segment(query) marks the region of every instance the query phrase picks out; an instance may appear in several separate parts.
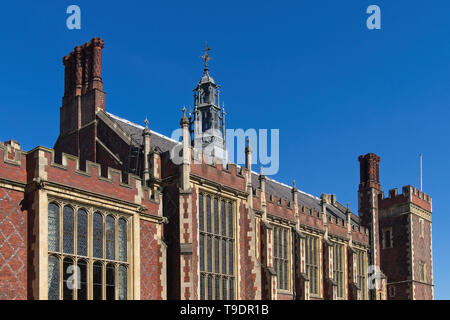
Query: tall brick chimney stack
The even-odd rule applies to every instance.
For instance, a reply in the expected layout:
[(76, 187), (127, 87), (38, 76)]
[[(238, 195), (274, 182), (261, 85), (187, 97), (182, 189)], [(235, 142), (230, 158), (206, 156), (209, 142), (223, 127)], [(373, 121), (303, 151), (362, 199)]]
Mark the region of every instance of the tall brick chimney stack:
[[(380, 255), (379, 215), (378, 195), (381, 193), (381, 189), (379, 173), (379, 167), (380, 157), (372, 153), (367, 153), (369, 154), (359, 156), (360, 168), (360, 181), (358, 193), (358, 208), (361, 224), (361, 225), (369, 229), (370, 252), (369, 257), (369, 265), (373, 265), (381, 268)], [(370, 290), (371, 298), (376, 300), (379, 297), (378, 290)]]
[(57, 153), (57, 157), (60, 158), (60, 153), (63, 152), (80, 157), (80, 167), (85, 160), (95, 161), (96, 155), (95, 145), (96, 129), (95, 117), (99, 110), (105, 111), (105, 92), (103, 91), (102, 72), (102, 50), (104, 46), (104, 40), (100, 38), (95, 38), (81, 46), (76, 46), (71, 53), (63, 58), (63, 63), (65, 67), (65, 79), (64, 94), (60, 111), (60, 135), (54, 147)]
[(103, 86), (101, 74), (102, 52), (104, 45), (104, 40), (100, 38), (93, 38), (91, 41), (86, 43), (82, 46), (78, 46), (68, 55), (63, 58), (63, 63), (65, 67), (65, 92), (64, 97), (69, 97), (75, 95), (85, 94), (90, 89), (98, 89), (103, 90)]
[(360, 155), (358, 159), (360, 163), (360, 188), (374, 188), (378, 190), (382, 190), (381, 189), (379, 174), (379, 167), (380, 157), (373, 153), (369, 153), (361, 156)]

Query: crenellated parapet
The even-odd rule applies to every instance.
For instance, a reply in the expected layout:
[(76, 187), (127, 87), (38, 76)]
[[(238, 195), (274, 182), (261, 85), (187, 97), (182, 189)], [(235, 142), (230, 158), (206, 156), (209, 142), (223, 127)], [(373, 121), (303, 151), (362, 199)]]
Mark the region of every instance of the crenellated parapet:
[(379, 206), (380, 210), (386, 211), (387, 208), (391, 208), (400, 206), (403, 204), (411, 203), (423, 209), (431, 216), (432, 210), (432, 197), (418, 189), (410, 185), (402, 186), (402, 193), (399, 194), (397, 188), (389, 190), (388, 196), (386, 197), (384, 192), (380, 193), (378, 197)]
[(22, 184), (26, 183), (26, 153), (20, 147), (20, 145), (17, 141), (11, 140), (2, 144), (0, 141), (0, 180), (8, 181), (14, 184)]
[(229, 191), (243, 196), (247, 194), (246, 187), (246, 182), (245, 178), (247, 174), (247, 168), (239, 166), (235, 164), (229, 164), (223, 167), (222, 163), (212, 164), (208, 164), (204, 162), (200, 163), (191, 162), (191, 179), (201, 184), (207, 184), (229, 190)]
[(47, 185), (54, 185), (59, 187), (109, 198), (115, 201), (129, 203), (139, 207), (139, 211), (143, 213), (157, 216), (161, 214), (159, 207), (160, 198), (153, 190), (143, 185), (140, 177), (128, 174), (128, 180), (124, 179), (121, 171), (109, 167), (107, 177), (101, 176), (101, 165), (86, 160), (86, 170), (80, 170), (80, 161), (78, 157), (63, 153), (61, 165), (55, 161), (55, 150), (39, 146), (28, 152), (23, 151), (17, 143), (6, 142), (8, 143), (0, 143), (0, 179), (22, 184), (30, 188), (41, 188)]

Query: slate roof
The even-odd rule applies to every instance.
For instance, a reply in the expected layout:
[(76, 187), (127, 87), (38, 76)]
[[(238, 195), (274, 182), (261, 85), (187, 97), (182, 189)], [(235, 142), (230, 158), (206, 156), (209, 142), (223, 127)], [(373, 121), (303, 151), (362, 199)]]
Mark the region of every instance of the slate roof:
[[(144, 127), (119, 117), (107, 112), (104, 113), (114, 122), (129, 136), (137, 143), (143, 145), (143, 137), (142, 135)], [(292, 187), (272, 179), (266, 177), (266, 192), (271, 195), (288, 200), (288, 201), (292, 199)], [(152, 151), (156, 146), (163, 152), (169, 151), (174, 146), (180, 143), (166, 136), (151, 130), (151, 147)], [(298, 189), (298, 201), (299, 205), (320, 212), (321, 210), (321, 199), (312, 195), (306, 193)], [(338, 203), (336, 205), (328, 204), (326, 206), (326, 211), (329, 216), (337, 217), (346, 221), (346, 208)], [(259, 188), (260, 185), (258, 173), (252, 172), (252, 184), (253, 188)], [(354, 224), (359, 224), (359, 217), (353, 214), (352, 215), (352, 220)]]
[[(266, 178), (266, 184), (265, 189), (268, 194), (272, 194), (278, 198), (280, 197), (287, 200), (292, 200), (292, 187), (272, 179)], [(319, 212), (322, 210), (321, 205), (321, 199), (300, 190), (298, 190), (298, 198), (297, 200), (300, 206), (304, 206), (309, 209), (312, 209)], [(336, 205), (331, 204), (327, 204), (326, 207), (327, 214), (341, 219), (346, 220), (346, 208), (341, 205), (337, 203)], [(258, 189), (260, 184), (259, 179), (259, 174), (252, 172), (252, 184), (253, 188), (257, 187)], [(354, 224), (359, 224), (359, 217), (353, 214), (352, 215), (352, 220)]]
[[(126, 133), (137, 143), (141, 145), (143, 144), (143, 133), (144, 127), (114, 115), (110, 113), (106, 112), (106, 116), (107, 114), (111, 120), (118, 124), (119, 127)], [(150, 130), (151, 132), (150, 147), (152, 151), (157, 146), (163, 152), (169, 151), (172, 147), (179, 143), (172, 139), (154, 131)]]

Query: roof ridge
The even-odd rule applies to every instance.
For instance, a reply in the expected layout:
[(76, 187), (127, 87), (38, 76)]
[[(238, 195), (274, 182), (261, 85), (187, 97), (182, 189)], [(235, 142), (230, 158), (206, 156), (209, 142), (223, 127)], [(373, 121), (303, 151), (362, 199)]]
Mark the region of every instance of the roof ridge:
[[(104, 112), (108, 115), (114, 119), (125, 123), (132, 126), (142, 130), (146, 129), (144, 127), (126, 119), (120, 117), (111, 113), (107, 112)], [(178, 144), (181, 144), (181, 142), (177, 141), (176, 140), (164, 135), (160, 133), (150, 129), (150, 131), (151, 133)]]
[[(266, 179), (281, 186), (291, 189), (293, 187), (286, 184), (271, 178), (266, 177)], [(299, 192), (316, 200), (321, 200), (321, 199), (315, 196), (305, 192), (299, 189), (297, 189), (298, 191)], [(260, 176), (260, 174), (252, 170), (251, 171), (252, 173), (258, 176)]]
[[(144, 127), (133, 122), (113, 114), (108, 112), (104, 112), (108, 115), (114, 119), (125, 123), (129, 125), (133, 126), (142, 130), (144, 130)], [(150, 130), (151, 133), (159, 136), (170, 141), (174, 142), (178, 144), (181, 144), (181, 142), (177, 141), (162, 134), (154, 131)], [(266, 179), (281, 186), (291, 189), (292, 189), (292, 187), (286, 184), (271, 178), (266, 177)], [(299, 192), (307, 196), (316, 200), (320, 200), (320, 198), (305, 192), (297, 188), (298, 192)], [(260, 174), (252, 170), (250, 172), (256, 175), (259, 176)], [(238, 164), (235, 165), (240, 168), (244, 166), (242, 166)]]

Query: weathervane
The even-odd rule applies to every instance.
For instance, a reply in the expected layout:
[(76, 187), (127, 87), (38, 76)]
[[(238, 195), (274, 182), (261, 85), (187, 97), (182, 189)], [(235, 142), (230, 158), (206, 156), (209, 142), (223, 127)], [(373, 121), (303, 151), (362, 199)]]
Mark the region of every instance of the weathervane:
[(208, 53), (208, 52), (212, 49), (208, 47), (207, 42), (206, 40), (205, 42), (205, 47), (204, 52), (206, 53), (202, 56), (201, 57), (203, 60), (205, 64), (205, 69), (208, 69), (208, 61), (211, 59)]

